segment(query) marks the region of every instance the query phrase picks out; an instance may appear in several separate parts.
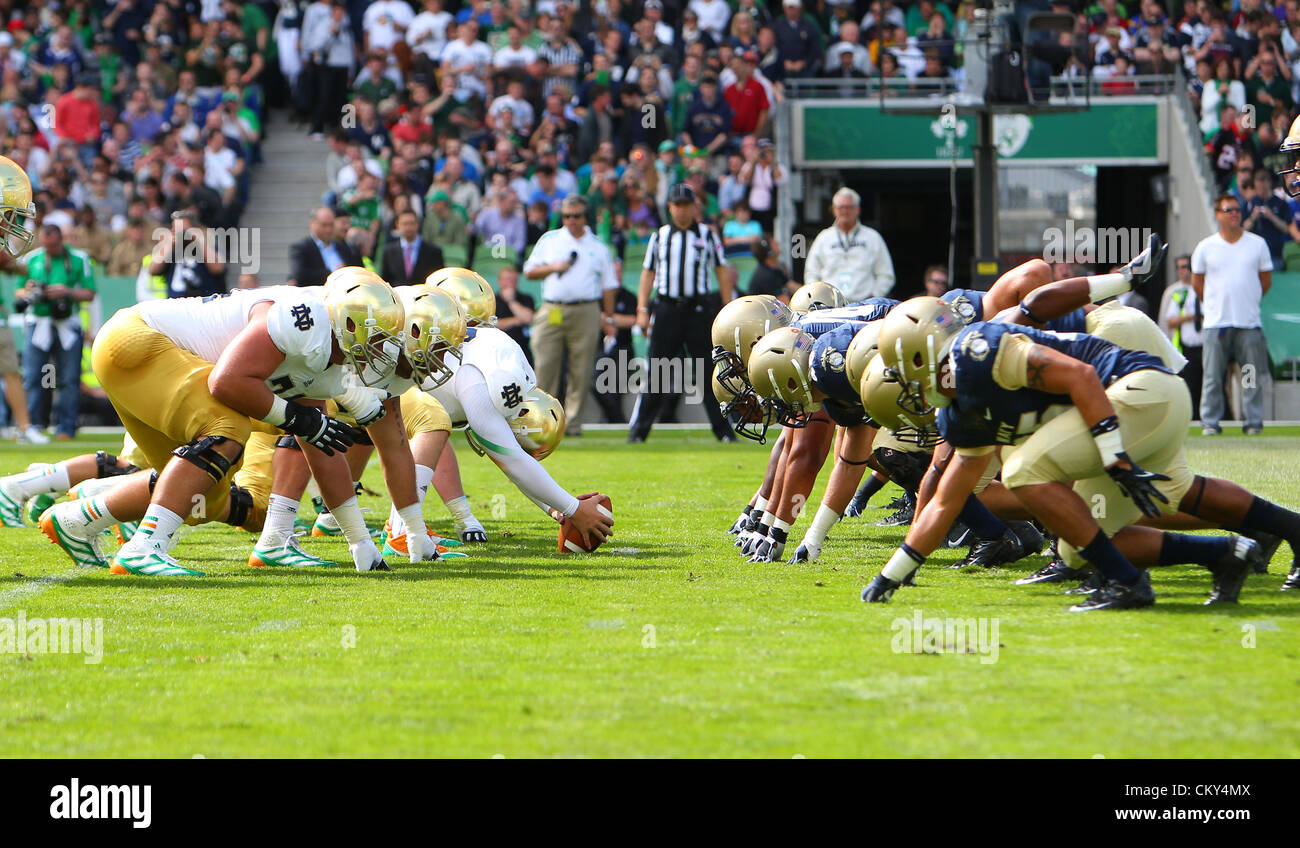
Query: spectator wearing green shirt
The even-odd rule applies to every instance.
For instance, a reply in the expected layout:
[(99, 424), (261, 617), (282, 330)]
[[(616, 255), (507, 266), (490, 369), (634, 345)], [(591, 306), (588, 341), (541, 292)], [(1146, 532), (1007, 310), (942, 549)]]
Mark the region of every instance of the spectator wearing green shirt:
[(354, 97), (359, 97), (377, 106), (383, 101), (396, 96), (397, 92), (397, 86), (393, 80), (385, 74), (386, 59), (381, 52), (372, 52), (368, 57), (364, 71), (358, 76), (353, 93)]
[(25, 285), (15, 291), (15, 309), (25, 312), (27, 329), (23, 371), (29, 416), (33, 423), (43, 419), (42, 408), (50, 401), (58, 439), (69, 439), (75, 436), (80, 402), (80, 381), (83, 335), (77, 304), (89, 302), (96, 296), (96, 287), (90, 259), (84, 252), (65, 246), (61, 231), (57, 226), (45, 225), (40, 230), (41, 246), (25, 257)]
[(378, 195), (378, 178), (367, 172), (362, 175), (356, 188), (343, 193), (341, 206), (351, 217), (353, 226), (362, 228), (371, 234), (372, 241), (378, 234), (380, 215), (380, 199)]
[(1251, 63), (1256, 69), (1254, 75), (1248, 74), (1245, 85), (1248, 103), (1255, 107), (1255, 127), (1270, 123), (1274, 108), (1288, 112), (1292, 109), (1291, 84), (1279, 72), (1281, 50), (1277, 47), (1275, 42), (1267, 42), (1261, 46), (1258, 54)]
[(469, 239), (466, 218), (451, 204), (451, 198), (444, 189), (436, 189), (428, 197), (428, 203), (421, 234), (424, 240), (446, 251), (447, 247), (458, 247), (467, 253)]

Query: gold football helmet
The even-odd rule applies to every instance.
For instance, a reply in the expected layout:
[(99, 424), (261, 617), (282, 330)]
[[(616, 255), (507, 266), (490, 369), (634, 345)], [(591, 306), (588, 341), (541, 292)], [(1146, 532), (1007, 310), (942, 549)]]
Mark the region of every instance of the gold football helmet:
[(847, 349), (845, 359), (845, 373), (850, 385), (855, 386), (859, 384), (868, 364), (876, 357), (879, 351), (878, 345), (879, 335), (884, 319), (878, 319), (867, 324), (858, 330)]
[(426, 284), (443, 289), (456, 298), (466, 310), (469, 326), (496, 326), (496, 297), (492, 288), (483, 277), (470, 269), (457, 267), (447, 267), (433, 273), (426, 278)]
[(729, 366), (719, 361), (715, 366), (712, 384), (713, 392), (724, 416), (730, 421), (735, 433), (765, 445), (766, 430), (777, 421), (777, 416), (770, 401), (759, 398), (748, 383), (747, 374), (744, 378), (744, 390), (738, 393), (731, 390), (734, 380), (722, 380), (721, 373)]
[(26, 229), (26, 223), (36, 218), (36, 212), (30, 180), (25, 172), (17, 163), (6, 157), (0, 155), (0, 246), (13, 258), (18, 258), (30, 249), (35, 239), (35, 231)]
[(1292, 158), (1292, 167), (1276, 173), (1281, 178), (1282, 186), (1290, 197), (1300, 197), (1300, 116), (1292, 124), (1286, 137), (1280, 145), (1279, 150), (1289, 154)]
[(882, 357), (876, 356), (868, 364), (859, 384), (859, 392), (868, 415), (880, 426), (892, 432), (899, 441), (915, 444), (922, 448), (931, 448), (940, 440), (936, 426), (936, 411), (932, 406), (924, 414), (918, 415), (905, 411), (899, 404), (902, 387), (892, 376)]
[[(542, 461), (556, 449), (564, 436), (566, 423), (566, 414), (562, 404), (554, 397), (537, 387), (533, 387), (523, 395), (523, 405), (510, 425), (520, 447), (538, 461)], [(480, 455), (484, 455), (486, 449), (473, 431), (467, 429), (466, 433), (469, 444)]]
[(965, 326), (958, 314), (946, 303), (935, 297), (924, 296), (911, 299), (894, 307), (884, 321), (879, 340), (880, 351), (886, 365), (893, 369), (902, 389), (900, 404), (905, 410), (915, 415), (925, 414), (928, 408), (946, 406), (950, 399), (939, 392), (938, 377), (941, 364), (948, 355), (956, 336)]
[(374, 273), (362, 268), (344, 267), (330, 274), (325, 283), (325, 300), (335, 338), (350, 365), (364, 385), (373, 387), (384, 383), (393, 374), (404, 340), (404, 308), (391, 287)]
[(794, 319), (794, 313), (781, 301), (769, 295), (744, 296), (729, 303), (720, 310), (713, 323), (712, 330), (713, 351), (712, 358), (715, 364), (714, 380), (722, 382), (733, 398), (752, 392), (746, 369), (750, 352), (760, 338), (773, 330), (790, 325)]
[(804, 314), (812, 310), (842, 307), (848, 302), (840, 290), (832, 284), (822, 281), (815, 281), (806, 284), (800, 288), (791, 296), (790, 307), (796, 313)]
[(467, 334), (467, 319), (464, 309), (454, 297), (444, 290), (433, 286), (420, 285), (411, 287), (403, 287), (400, 291), (404, 312), (404, 330), (403, 349), (417, 384), (426, 390), (443, 384), (455, 373), (445, 360), (449, 353), (460, 359), (462, 346)]
[(812, 414), (822, 407), (820, 401), (814, 400), (810, 360), (815, 340), (809, 333), (794, 327), (785, 327), (767, 334), (755, 345), (750, 355), (748, 370), (750, 381), (758, 397), (770, 401), (781, 424), (794, 427), (804, 426)]

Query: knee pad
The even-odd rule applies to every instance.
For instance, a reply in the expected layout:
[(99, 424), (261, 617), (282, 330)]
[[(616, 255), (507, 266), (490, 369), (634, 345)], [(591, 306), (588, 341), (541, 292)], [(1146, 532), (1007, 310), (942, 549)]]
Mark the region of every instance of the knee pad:
[(295, 437), (290, 435), (284, 435), (277, 440), (275, 444), (275, 448), (283, 448), (301, 451), (301, 447)]
[(151, 471), (149, 478), (148, 488), (151, 495), (153, 494), (155, 488), (159, 478), (159, 473), (156, 469)]
[(238, 486), (232, 482), (230, 486), (229, 507), (228, 516), (224, 523), (237, 527), (243, 527), (248, 519), (254, 503), (253, 496), (248, 490)]
[(931, 461), (931, 454), (919, 451), (913, 452), (898, 451), (892, 448), (878, 448), (873, 454), (891, 480), (909, 492), (914, 492), (918, 489)]
[(225, 436), (208, 436), (181, 446), (173, 450), (173, 455), (182, 458), (206, 472), (216, 481), (221, 481), (243, 454), (242, 445), (235, 459), (228, 459), (216, 450), (215, 446), (228, 440)]
[(118, 466), (118, 457), (105, 451), (97, 451), (95, 455), (96, 459), (96, 479), (103, 479), (111, 477), (128, 475), (141, 469), (133, 465)]

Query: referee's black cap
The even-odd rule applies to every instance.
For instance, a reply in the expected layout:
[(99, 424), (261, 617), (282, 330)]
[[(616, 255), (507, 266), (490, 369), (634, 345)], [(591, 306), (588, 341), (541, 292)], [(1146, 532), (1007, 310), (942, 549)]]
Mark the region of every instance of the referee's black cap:
[(671, 187), (667, 198), (669, 203), (694, 203), (696, 199), (695, 192), (691, 186), (685, 183), (677, 183)]

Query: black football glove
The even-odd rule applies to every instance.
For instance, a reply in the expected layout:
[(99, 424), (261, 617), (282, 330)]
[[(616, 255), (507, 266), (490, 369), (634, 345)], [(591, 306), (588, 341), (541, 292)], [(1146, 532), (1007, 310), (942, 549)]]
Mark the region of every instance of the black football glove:
[(1125, 495), (1133, 500), (1143, 514), (1149, 517), (1158, 517), (1161, 513), (1161, 508), (1155, 504), (1155, 499), (1168, 505), (1168, 498), (1156, 488), (1155, 482), (1171, 480), (1168, 476), (1144, 470), (1130, 459), (1124, 451), (1117, 454), (1120, 460), (1128, 463), (1131, 467), (1126, 469), (1117, 462), (1106, 468), (1106, 472), (1117, 484)]
[(862, 592), (861, 601), (869, 603), (887, 603), (900, 585), (899, 583), (879, 573)]
[(335, 451), (344, 452), (355, 442), (353, 428), (344, 422), (326, 416), (318, 408), (287, 402), (286, 419), (280, 428), (286, 432), (299, 437), (331, 457)]

